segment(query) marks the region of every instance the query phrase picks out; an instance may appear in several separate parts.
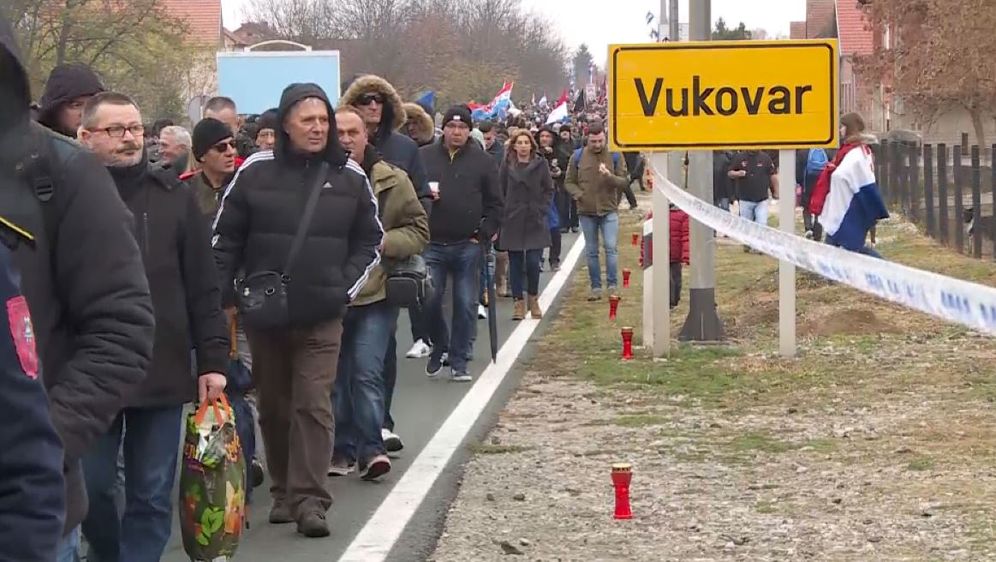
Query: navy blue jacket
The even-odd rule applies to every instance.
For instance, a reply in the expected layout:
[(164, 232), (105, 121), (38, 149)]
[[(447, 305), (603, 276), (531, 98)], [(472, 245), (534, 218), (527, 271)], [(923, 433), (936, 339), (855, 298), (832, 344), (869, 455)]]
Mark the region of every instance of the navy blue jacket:
[(385, 161), (404, 170), (411, 180), (418, 196), (423, 205), (427, 210), (431, 208), (429, 204), (432, 200), (425, 167), (419, 151), (419, 146), (412, 139), (393, 130), (390, 134), (384, 135), (376, 139), (375, 145)]
[(35, 338), (26, 302), (19, 289), (20, 279), (12, 264), (11, 253), (5, 245), (0, 244), (0, 298), (3, 302), (4, 321), (0, 330), (0, 453), (0, 562), (50, 562), (55, 559), (57, 546), (62, 535), (66, 505), (62, 444), (50, 418), (48, 402), (39, 374), (38, 356), (35, 350)]

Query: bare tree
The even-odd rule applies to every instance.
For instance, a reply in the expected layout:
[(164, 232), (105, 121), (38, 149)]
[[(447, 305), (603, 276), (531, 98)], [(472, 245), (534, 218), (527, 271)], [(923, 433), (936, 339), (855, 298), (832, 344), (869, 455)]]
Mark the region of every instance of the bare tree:
[(566, 50), (558, 37), (549, 31), (550, 24), (524, 12), (520, 0), (254, 0), (249, 9), (249, 19), (270, 25), (279, 36), (326, 48), (337, 48), (343, 52), (343, 76), (372, 72), (387, 78), (407, 97), (427, 88), (437, 90), (442, 103), (488, 99), (503, 80), (516, 81), (518, 92), (557, 91), (565, 85)]

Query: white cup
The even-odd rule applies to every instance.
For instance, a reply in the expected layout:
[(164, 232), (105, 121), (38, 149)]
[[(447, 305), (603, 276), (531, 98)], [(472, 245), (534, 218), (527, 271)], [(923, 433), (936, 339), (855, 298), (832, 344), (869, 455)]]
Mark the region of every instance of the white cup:
[(431, 194), (434, 199), (439, 199), (439, 182), (433, 181), (429, 181), (429, 186)]

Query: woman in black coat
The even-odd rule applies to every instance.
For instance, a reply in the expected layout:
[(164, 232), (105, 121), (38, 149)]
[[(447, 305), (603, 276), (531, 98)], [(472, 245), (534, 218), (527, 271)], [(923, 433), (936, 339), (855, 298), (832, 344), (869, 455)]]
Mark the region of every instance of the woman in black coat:
[[(499, 247), (509, 253), (509, 275), (515, 304), (513, 320), (524, 320), (527, 303), (532, 318), (537, 319), (543, 316), (538, 303), (540, 265), (544, 248), (550, 247), (551, 241), (550, 232), (547, 220), (547, 212), (553, 196), (553, 183), (547, 161), (538, 155), (536, 142), (528, 131), (522, 129), (509, 139), (509, 148), (500, 171), (499, 184), (503, 192), (505, 202), (499, 243)], [(528, 294), (528, 301), (523, 300), (524, 287)]]

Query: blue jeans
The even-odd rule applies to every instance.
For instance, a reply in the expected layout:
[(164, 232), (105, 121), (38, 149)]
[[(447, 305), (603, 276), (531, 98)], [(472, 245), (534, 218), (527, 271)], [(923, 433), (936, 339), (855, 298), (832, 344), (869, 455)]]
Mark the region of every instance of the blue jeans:
[[(83, 459), (84, 473), (89, 501), (89, 512), (81, 525), (92, 554), (100, 562), (159, 562), (170, 536), (172, 515), (172, 492), (175, 481), (182, 421), (182, 405), (153, 408), (126, 408), (119, 413), (107, 432), (100, 437)], [(123, 517), (119, 513), (115, 500), (117, 485), (117, 460), (122, 438), (125, 464), (125, 507)]]
[(56, 562), (79, 562), (80, 534), (80, 526), (77, 527), (64, 536), (57, 547)]
[(536, 296), (539, 292), (540, 265), (542, 260), (543, 249), (521, 251), (509, 251), (509, 274), (512, 297), (522, 299), (524, 290), (530, 295)]
[(363, 306), (349, 307), (343, 321), (343, 333), (332, 399), (336, 430), (334, 434), (333, 457), (351, 461), (357, 460), (364, 466), (375, 456), (385, 453), (381, 433), (385, 409), (385, 388), (383, 376), (389, 340), (396, 330), (399, 308), (389, 304), (386, 300)]
[(619, 221), (617, 213), (613, 212), (603, 216), (581, 215), (580, 220), (581, 227), (584, 236), (588, 270), (592, 289), (601, 289), (601, 270), (599, 258), (599, 237), (601, 236), (606, 258), (606, 272), (607, 284), (611, 287), (618, 286), (617, 272), (618, 268), (618, 239)]
[[(444, 352), (448, 352), (451, 367), (454, 372), (466, 373), (468, 360), (471, 356), (477, 328), (477, 308), (480, 291), (478, 279), (482, 254), (481, 246), (470, 241), (457, 244), (447, 245), (431, 243), (425, 255), (435, 287), (432, 297), (428, 304), (429, 327), (434, 346), (431, 359), (438, 362)], [(449, 275), (453, 276), (452, 334), (443, 315), (443, 302)]]
[(768, 200), (757, 202), (751, 202), (740, 200), (740, 216), (746, 219), (762, 225), (767, 226), (768, 222)]

